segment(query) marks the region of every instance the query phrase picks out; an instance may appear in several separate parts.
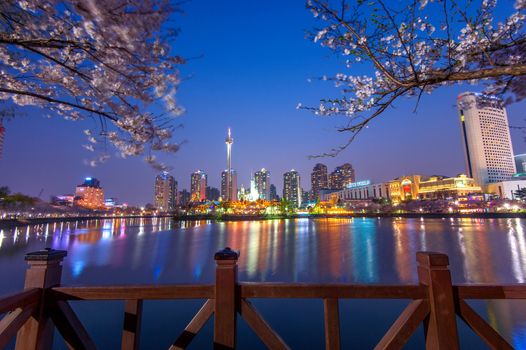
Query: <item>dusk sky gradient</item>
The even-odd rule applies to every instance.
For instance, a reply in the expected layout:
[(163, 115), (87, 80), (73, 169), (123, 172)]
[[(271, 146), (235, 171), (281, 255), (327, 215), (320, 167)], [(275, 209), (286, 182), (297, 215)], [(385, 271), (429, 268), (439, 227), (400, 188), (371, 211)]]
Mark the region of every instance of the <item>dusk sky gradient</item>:
[[(182, 30), (174, 45), (174, 52), (185, 57), (196, 57), (180, 68), (184, 79), (178, 91), (178, 101), (187, 111), (174, 122), (184, 125), (175, 135), (176, 141), (185, 141), (180, 151), (171, 155), (161, 155), (160, 159), (173, 167), (172, 173), (178, 182), (179, 190), (190, 187), (190, 173), (198, 169), (207, 172), (210, 186), (220, 187), (220, 173), (226, 166), (226, 147), (224, 141), (229, 126), (234, 138), (232, 163), (238, 174), (238, 185), (249, 186), (250, 174), (264, 167), (271, 171), (271, 182), (277, 186), (280, 196), (283, 185), (283, 173), (293, 168), (300, 171), (303, 189), (310, 190), (310, 172), (317, 161), (326, 164), (331, 172), (337, 166), (349, 161), (355, 169), (358, 180), (384, 181), (406, 174), (438, 174), (450, 176), (465, 172), (459, 126), (455, 103), (457, 94), (466, 91), (481, 91), (483, 86), (462, 85), (441, 88), (422, 98), (417, 113), (412, 113), (417, 99), (403, 99), (372, 123), (351, 146), (335, 158), (308, 159), (309, 155), (319, 154), (345, 143), (347, 135), (336, 132), (335, 127), (345, 124), (345, 118), (320, 118), (307, 111), (295, 109), (298, 103), (315, 106), (321, 98), (336, 97), (342, 93), (329, 82), (314, 81), (309, 83), (308, 79), (341, 72), (347, 73), (343, 58), (305, 38), (305, 32), (316, 24), (302, 1), (267, 1), (263, 2), (194, 0), (183, 5), (184, 14), (175, 14), (174, 20)], [(156, 172), (139, 157), (124, 159), (114, 156), (104, 164), (92, 168), (86, 162), (94, 155), (81, 146), (86, 143), (82, 130), (96, 125), (95, 119), (78, 122), (65, 121), (59, 117), (45, 118), (48, 112), (33, 108), (18, 109), (20, 116), (5, 124), (6, 132), (3, 156), (0, 160), (0, 184), (32, 196), (40, 195), (46, 201), (52, 195), (73, 193), (76, 186), (87, 176), (99, 178), (107, 197), (116, 197), (121, 201), (140, 206), (153, 201), (153, 188)], [(526, 126), (526, 101), (508, 107), (509, 125)], [(525, 134), (521, 131), (511, 130), (515, 155), (526, 152)], [(357, 66), (350, 71), (354, 74), (368, 73)]]

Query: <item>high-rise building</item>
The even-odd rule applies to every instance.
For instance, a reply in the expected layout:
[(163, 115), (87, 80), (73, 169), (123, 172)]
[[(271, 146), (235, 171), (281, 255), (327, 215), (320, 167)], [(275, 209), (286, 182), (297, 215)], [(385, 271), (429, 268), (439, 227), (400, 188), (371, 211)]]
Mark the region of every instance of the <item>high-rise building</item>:
[(329, 175), (329, 188), (334, 189), (343, 189), (347, 184), (355, 182), (355, 172), (351, 164), (346, 163), (342, 165), (337, 167), (336, 167), (334, 171)]
[(154, 204), (157, 209), (164, 212), (172, 211), (176, 209), (177, 201), (177, 181), (168, 172), (164, 171), (164, 172), (156, 176), (155, 182), (154, 193)]
[(218, 200), (220, 196), (220, 192), (218, 188), (208, 186), (206, 189), (206, 198), (209, 200), (213, 201), (217, 201)]
[(476, 183), (483, 187), (488, 184), (510, 179), (516, 171), (506, 110), (501, 99), (496, 97), (470, 92), (458, 95), (457, 104), (460, 117), (460, 124), (465, 157), (467, 176), (474, 178)]
[(231, 135), (231, 131), (229, 127), (227, 136), (225, 142), (227, 146), (227, 165), (225, 183), (226, 188), (224, 192), (225, 196), (223, 199), (225, 201), (233, 201), (237, 200), (237, 178), (235, 179), (236, 183), (234, 188), (234, 180), (233, 176), (234, 174), (231, 165), (231, 154), (233, 141), (233, 137)]
[(269, 198), (271, 201), (276, 200), (278, 200), (277, 190), (275, 185), (273, 184), (270, 185), (269, 196), (270, 196)]
[(254, 176), (255, 184), (259, 197), (258, 199), (269, 200), (270, 200), (270, 172), (264, 168), (260, 169), (262, 170), (256, 172)]
[(319, 190), (328, 188), (328, 178), (327, 167), (323, 164), (319, 163), (315, 165), (311, 174), (311, 195), (313, 200), (319, 199)]
[(191, 196), (190, 201), (194, 202), (198, 202), (202, 201), (206, 199), (207, 175), (202, 170), (198, 170), (191, 174)]
[(293, 202), (298, 207), (300, 207), (302, 203), (302, 196), (301, 181), (299, 173), (293, 169), (290, 171), (285, 173), (284, 177), (283, 198), (288, 201)]
[(185, 189), (181, 190), (183, 191), (179, 191), (178, 196), (178, 203), (179, 205), (184, 207), (185, 206), (190, 202), (191, 196), (190, 192), (189, 192)]
[(87, 177), (83, 184), (77, 186), (76, 188), (74, 202), (75, 205), (88, 209), (105, 209), (104, 191), (100, 185), (100, 181), (95, 178)]
[[(230, 169), (230, 177), (228, 177), (228, 170), (222, 171), (221, 176), (221, 199), (224, 201), (229, 201), (228, 197), (231, 201), (235, 201), (238, 199), (237, 176), (236, 170)], [(228, 188), (228, 183), (230, 180), (230, 194)]]
[(302, 203), (304, 206), (308, 205), (311, 200), (311, 193), (308, 191), (302, 191)]
[(0, 159), (2, 158), (3, 150), (4, 139), (5, 133), (5, 129), (2, 124), (2, 119), (0, 119)]

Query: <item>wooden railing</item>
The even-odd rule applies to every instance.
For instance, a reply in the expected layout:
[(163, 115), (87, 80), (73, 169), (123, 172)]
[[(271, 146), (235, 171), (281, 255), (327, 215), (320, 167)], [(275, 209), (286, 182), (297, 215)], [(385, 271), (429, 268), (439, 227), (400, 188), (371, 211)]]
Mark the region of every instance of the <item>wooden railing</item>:
[(380, 340), (374, 349), (400, 349), (419, 326), (423, 325), (427, 349), (458, 349), (459, 344), (456, 320), (456, 314), (492, 349), (512, 349), (511, 345), (468, 305), (467, 299), (526, 299), (526, 285), (452, 285), (447, 255), (429, 252), (417, 252), (419, 285), (300, 284), (270, 283), (245, 283), (237, 281), (237, 266), (238, 252), (225, 248), (214, 256), (217, 265), (215, 284), (203, 285), (121, 286), (69, 287), (60, 286), (62, 262), (67, 252), (48, 249), (26, 255), (29, 268), (26, 273), (25, 288), (23, 292), (0, 299), (0, 314), (6, 314), (0, 322), (0, 348), (6, 347), (16, 334), (16, 350), (51, 349), (55, 326), (71, 349), (96, 349), (95, 344), (69, 304), (72, 300), (125, 300), (121, 349), (139, 349), (143, 300), (194, 299), (205, 299), (204, 304), (173, 343), (169, 349), (185, 349), (209, 319), (214, 315), (214, 336), (213, 343), (215, 349), (232, 349), (236, 347), (236, 321), (239, 314), (244, 319), (269, 349), (289, 349), (287, 345), (259, 313), (249, 299), (266, 298), (303, 298), (322, 299), (324, 308), (325, 342), (327, 349), (340, 349), (340, 337), (339, 299), (407, 299), (411, 301)]

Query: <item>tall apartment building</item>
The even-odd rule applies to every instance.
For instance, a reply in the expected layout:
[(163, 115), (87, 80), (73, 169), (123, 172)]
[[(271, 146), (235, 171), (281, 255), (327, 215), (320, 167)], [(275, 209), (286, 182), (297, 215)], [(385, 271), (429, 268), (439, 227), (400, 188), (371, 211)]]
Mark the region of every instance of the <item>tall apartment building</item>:
[(220, 195), (220, 190), (214, 187), (207, 186), (206, 191), (206, 196), (207, 200), (216, 201), (219, 199)]
[(298, 207), (300, 207), (302, 203), (302, 196), (301, 181), (299, 173), (293, 169), (290, 171), (285, 173), (284, 176), (283, 197), (284, 199), (294, 203)]
[(256, 172), (255, 172), (254, 176), (255, 184), (257, 192), (259, 195), (259, 199), (268, 200), (270, 200), (270, 172), (264, 168), (262, 168), (262, 169)]
[(336, 167), (334, 171), (329, 175), (329, 182), (328, 187), (332, 189), (343, 189), (347, 184), (355, 182), (355, 171), (350, 163), (346, 163), (342, 165), (337, 167)]
[(328, 189), (328, 178), (327, 167), (323, 164), (319, 163), (315, 165), (311, 174), (311, 195), (313, 200), (317, 200), (319, 197), (319, 193), (321, 189)]
[[(220, 188), (221, 199), (224, 201), (238, 201), (238, 197), (237, 174), (235, 170), (231, 169), (230, 173), (230, 177), (228, 177), (228, 170), (222, 171), (221, 176), (221, 190)], [(227, 188), (229, 188), (228, 183), (230, 180), (230, 194)]]
[(488, 184), (508, 180), (516, 173), (513, 151), (506, 110), (501, 99), (496, 97), (471, 92), (467, 92), (458, 96), (457, 103), (460, 119), (460, 125), (465, 157), (467, 177), (472, 177), (479, 186), (483, 187)]
[(177, 187), (178, 185), (176, 180), (166, 171), (156, 176), (154, 190), (154, 204), (157, 209), (164, 212), (172, 211), (176, 209), (177, 201), (177, 194), (178, 192)]
[(272, 185), (271, 183), (269, 192), (270, 196), (270, 200), (277, 200), (278, 198), (276, 186), (273, 183)]
[(190, 201), (195, 202), (199, 202), (205, 200), (206, 198), (207, 177), (206, 173), (198, 169), (197, 171), (191, 174), (191, 191), (190, 189), (191, 196)]

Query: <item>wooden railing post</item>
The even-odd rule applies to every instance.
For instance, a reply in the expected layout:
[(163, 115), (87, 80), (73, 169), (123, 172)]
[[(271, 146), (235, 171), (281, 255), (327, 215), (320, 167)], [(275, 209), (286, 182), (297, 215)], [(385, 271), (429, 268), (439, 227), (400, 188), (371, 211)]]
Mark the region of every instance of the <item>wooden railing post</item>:
[(46, 289), (60, 285), (61, 280), (62, 266), (63, 258), (67, 255), (66, 251), (47, 248), (43, 250), (26, 254), (25, 259), (30, 267), (26, 272), (24, 289), (43, 288), (43, 293), (40, 305), (35, 313), (25, 324), (17, 334), (16, 346), (16, 350), (52, 349), (54, 326), (46, 310)]
[(214, 331), (214, 349), (234, 349), (236, 344), (236, 324), (237, 298), (236, 294), (237, 276), (237, 260), (239, 256), (239, 252), (226, 248), (215, 253), (216, 269), (215, 300)]
[(448, 268), (449, 260), (447, 255), (433, 252), (417, 252), (418, 273), (419, 283), (427, 287), (428, 293), (430, 312), (424, 323), (426, 342), (426, 349), (454, 350), (459, 348), (458, 334), (456, 323), (456, 316), (453, 295), (453, 291), (450, 272)]

